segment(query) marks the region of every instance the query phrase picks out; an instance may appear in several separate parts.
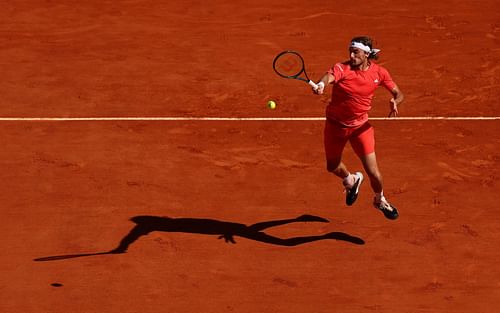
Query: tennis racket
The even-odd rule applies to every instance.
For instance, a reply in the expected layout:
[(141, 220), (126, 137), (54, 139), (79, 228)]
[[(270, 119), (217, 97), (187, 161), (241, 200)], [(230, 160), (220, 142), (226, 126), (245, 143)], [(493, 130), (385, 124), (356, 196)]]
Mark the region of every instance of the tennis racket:
[(290, 50), (286, 50), (278, 54), (275, 58), (273, 62), (273, 67), (275, 71), (279, 76), (290, 79), (295, 79), (303, 81), (307, 83), (315, 89), (318, 89), (318, 85), (311, 80), (309, 78), (305, 69), (304, 61), (302, 57), (298, 52)]

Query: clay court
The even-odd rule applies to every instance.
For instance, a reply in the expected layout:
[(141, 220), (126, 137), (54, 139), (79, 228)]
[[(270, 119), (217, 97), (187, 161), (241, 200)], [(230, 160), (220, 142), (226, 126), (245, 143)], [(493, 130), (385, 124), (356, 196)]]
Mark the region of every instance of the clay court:
[[(0, 108), (1, 256), (0, 311), (7, 313), (224, 313), (346, 313), (369, 312), (436, 313), (497, 313), (500, 296), (500, 274), (499, 151), (500, 21), (497, 1), (306, 1), (108, 1), (28, 1), (5, 2), (0, 13)], [(326, 171), (323, 148), (324, 111), (331, 95), (315, 96), (305, 83), (276, 76), (271, 61), (281, 50), (292, 49), (303, 54), (309, 75), (316, 80), (334, 63), (348, 59), (348, 40), (357, 35), (370, 35), (382, 51), (379, 63), (388, 69), (406, 97), (397, 119), (387, 120), (390, 94), (381, 88), (377, 91), (370, 116), (376, 132), (378, 162), (385, 179), (385, 194), (400, 210), (400, 218), (392, 222), (371, 206), (372, 192), (366, 182), (354, 207), (346, 207), (340, 181)], [(354, 170), (362, 167), (349, 145), (343, 161)], [(120, 244), (128, 247), (127, 253), (110, 254)], [(271, 98), (279, 104), (274, 111), (265, 106)]]

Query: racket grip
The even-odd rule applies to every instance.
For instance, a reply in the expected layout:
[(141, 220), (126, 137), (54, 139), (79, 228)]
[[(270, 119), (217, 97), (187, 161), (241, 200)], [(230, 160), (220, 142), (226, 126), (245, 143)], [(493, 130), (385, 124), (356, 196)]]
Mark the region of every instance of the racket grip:
[(311, 80), (310, 81), (309, 79), (308, 84), (313, 87), (314, 90), (317, 90), (319, 88), (318, 85)]

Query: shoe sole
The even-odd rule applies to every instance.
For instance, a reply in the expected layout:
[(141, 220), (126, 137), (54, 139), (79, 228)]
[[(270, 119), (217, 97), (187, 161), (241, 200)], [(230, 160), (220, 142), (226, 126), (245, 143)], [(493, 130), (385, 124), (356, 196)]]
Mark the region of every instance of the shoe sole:
[(347, 193), (346, 198), (346, 204), (349, 206), (353, 205), (356, 200), (358, 196), (360, 187), (364, 179), (364, 178), (361, 172), (356, 172), (355, 174), (359, 176), (359, 178), (352, 187)]

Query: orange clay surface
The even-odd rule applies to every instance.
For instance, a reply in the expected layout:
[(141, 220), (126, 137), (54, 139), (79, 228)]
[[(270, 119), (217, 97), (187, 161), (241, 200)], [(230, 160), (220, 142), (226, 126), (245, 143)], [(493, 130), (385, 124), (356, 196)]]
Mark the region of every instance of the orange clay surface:
[[(376, 130), (377, 152), (388, 199), (400, 209), (400, 219), (391, 222), (371, 206), (372, 193), (367, 179), (354, 206), (346, 207), (340, 181), (325, 170), (322, 139), (323, 121), (66, 121), (50, 122), (2, 121), (0, 160), (0, 313), (207, 313), (456, 312), (498, 312), (500, 292), (499, 132), (499, 121), (373, 121)], [(314, 96), (306, 84), (277, 77), (271, 68), (272, 58), (284, 48), (302, 52), (311, 77), (317, 80), (328, 67), (347, 58), (347, 45), (351, 37), (362, 34), (373, 36), (382, 52), (379, 63), (386, 67), (407, 97), (399, 112), (404, 116), (499, 116), (500, 26), (497, 1), (275, 1), (30, 1), (3, 2), (0, 16), (0, 117), (322, 117), (329, 96)], [(387, 116), (389, 93), (378, 90), (371, 117)], [(352, 171), (362, 169), (349, 145), (345, 152), (345, 162)], [(279, 104), (275, 111), (268, 110), (265, 103), (272, 98)], [(108, 254), (121, 243), (127, 253)]]

